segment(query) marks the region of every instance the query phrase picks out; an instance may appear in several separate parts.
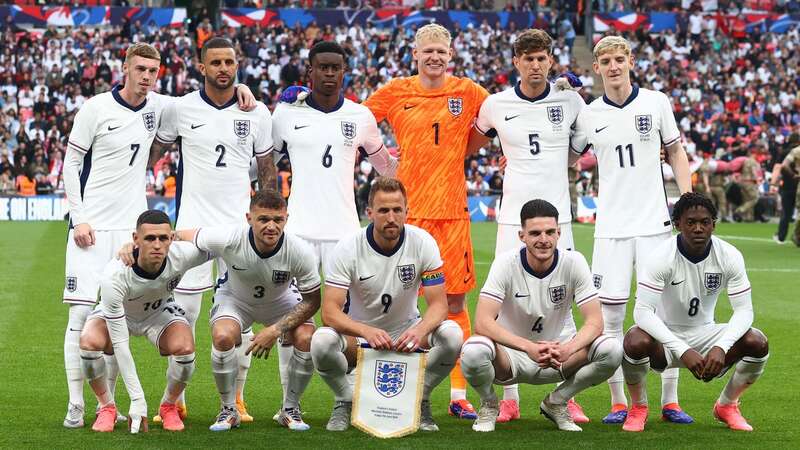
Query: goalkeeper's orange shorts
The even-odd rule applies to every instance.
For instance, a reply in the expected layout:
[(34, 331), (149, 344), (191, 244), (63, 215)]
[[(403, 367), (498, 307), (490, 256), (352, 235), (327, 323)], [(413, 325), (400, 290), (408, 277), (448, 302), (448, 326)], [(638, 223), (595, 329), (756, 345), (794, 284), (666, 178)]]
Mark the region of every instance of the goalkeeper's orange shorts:
[(464, 294), (474, 288), (476, 283), (469, 219), (432, 219), (408, 218), (407, 223), (422, 228), (432, 235), (438, 245), (443, 262), (446, 290), (447, 294)]

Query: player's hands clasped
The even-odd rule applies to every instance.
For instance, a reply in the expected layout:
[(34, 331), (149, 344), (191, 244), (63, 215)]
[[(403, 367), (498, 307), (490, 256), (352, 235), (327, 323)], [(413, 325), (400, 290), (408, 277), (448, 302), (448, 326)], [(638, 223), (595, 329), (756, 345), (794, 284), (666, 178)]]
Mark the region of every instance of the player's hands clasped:
[(88, 223), (82, 223), (75, 226), (73, 230), (73, 238), (76, 244), (79, 247), (84, 249), (89, 247), (95, 245), (95, 232), (92, 228)]
[(123, 245), (118, 252), (117, 257), (120, 260), (127, 266), (129, 267), (133, 265), (135, 261), (134, 257), (133, 252), (135, 248), (133, 242)]
[(703, 381), (708, 382), (712, 380), (719, 375), (725, 365), (725, 352), (720, 347), (714, 346), (708, 353), (704, 359), (703, 372), (702, 377)]
[(263, 329), (251, 339), (252, 344), (248, 348), (245, 353), (246, 355), (252, 353), (253, 356), (257, 358), (267, 358), (271, 349), (282, 333), (273, 326), (271, 326)]
[(693, 349), (689, 349), (681, 355), (680, 359), (688, 370), (698, 379), (703, 379), (704, 361), (703, 357), (697, 351)]
[(389, 334), (384, 330), (377, 328), (369, 327), (362, 333), (362, 337), (367, 340), (367, 341), (372, 348), (378, 350), (392, 350), (393, 348), (392, 340)]
[(559, 353), (555, 347), (553, 342), (545, 341), (538, 341), (536, 342), (531, 342), (526, 350), (526, 352), (531, 360), (535, 361), (542, 368), (550, 367), (557, 368), (561, 366), (558, 360)]
[(426, 334), (417, 326), (414, 326), (405, 331), (397, 340), (394, 344), (394, 350), (400, 352), (408, 352), (408, 353), (416, 351), (420, 346), (425, 338)]

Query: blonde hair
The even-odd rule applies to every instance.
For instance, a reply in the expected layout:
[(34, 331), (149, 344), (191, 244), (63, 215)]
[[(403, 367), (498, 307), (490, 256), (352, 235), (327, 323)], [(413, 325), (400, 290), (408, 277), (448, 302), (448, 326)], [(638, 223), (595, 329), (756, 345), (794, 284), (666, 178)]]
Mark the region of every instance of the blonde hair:
[(449, 48), (451, 41), (451, 33), (444, 27), (435, 23), (430, 23), (418, 29), (415, 35), (415, 45), (419, 45), (422, 41), (444, 41)]
[(603, 54), (620, 49), (626, 56), (631, 56), (631, 47), (629, 42), (625, 38), (618, 36), (607, 36), (598, 41), (593, 50), (594, 59), (596, 60)]
[(145, 43), (136, 43), (131, 45), (127, 48), (126, 53), (125, 63), (129, 64), (131, 60), (134, 56), (142, 57), (147, 59), (151, 59), (159, 61), (161, 60), (161, 56), (159, 51), (153, 46), (149, 44)]

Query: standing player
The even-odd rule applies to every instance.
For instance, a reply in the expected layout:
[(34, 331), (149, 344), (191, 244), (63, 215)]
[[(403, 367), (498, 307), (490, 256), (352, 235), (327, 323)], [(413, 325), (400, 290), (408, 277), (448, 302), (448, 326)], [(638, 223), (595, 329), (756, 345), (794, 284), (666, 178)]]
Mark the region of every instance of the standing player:
[[(605, 95), (593, 102), (579, 114), (572, 148), (582, 149), (584, 142), (592, 146), (597, 157), (600, 183), (592, 264), (594, 283), (600, 292), (605, 332), (622, 339), (625, 314), (634, 266), (638, 279), (642, 274), (642, 261), (657, 245), (671, 237), (669, 214), (661, 169), (660, 150), (664, 146), (681, 194), (691, 190), (688, 160), (680, 141), (680, 136), (669, 99), (663, 93), (631, 86), (630, 73), (634, 63), (630, 45), (625, 39), (617, 36), (609, 36), (599, 40), (594, 49), (594, 72), (602, 76)], [(677, 394), (678, 369), (662, 373), (662, 413), (665, 420), (677, 423), (691, 423), (693, 419), (679, 408)], [(603, 419), (603, 423), (623, 423), (627, 413), (627, 400), (624, 393), (622, 372), (620, 368), (609, 380), (612, 407), (611, 413)]]
[[(83, 380), (79, 347), (79, 338), (85, 322), (97, 300), (102, 271), (119, 247), (130, 239), (132, 228), (141, 212), (147, 209), (145, 193), (145, 171), (150, 147), (160, 120), (164, 97), (149, 92), (156, 81), (160, 63), (160, 54), (153, 46), (141, 43), (128, 47), (123, 67), (125, 85), (88, 99), (77, 114), (69, 137), (64, 166), (64, 183), (70, 211), (70, 228), (66, 252), (66, 283), (63, 293), (63, 302), (69, 304), (69, 316), (64, 345), (65, 366), (69, 391), (69, 401), (67, 413), (63, 423), (68, 429), (84, 426)], [(110, 380), (116, 380), (116, 363), (113, 358), (108, 358)]]
[[(178, 142), (180, 155), (176, 201), (176, 230), (194, 229), (206, 226), (241, 225), (248, 210), (250, 191), (249, 167), (252, 156), (256, 155), (259, 182), (262, 187), (272, 187), (276, 185), (275, 168), (270, 153), (273, 149), (270, 112), (260, 101), (254, 110), (244, 112), (236, 107), (234, 82), (238, 65), (233, 43), (224, 38), (212, 38), (202, 47), (199, 68), (205, 78), (204, 89), (187, 95), (172, 103), (165, 111), (156, 138), (162, 145)], [(175, 300), (187, 313), (187, 317), (193, 329), (199, 313), (203, 292), (212, 288), (212, 261), (187, 273), (176, 290)], [(246, 412), (243, 400), (239, 397), (237, 407), (247, 422), (253, 419)], [(244, 374), (249, 366), (249, 358), (242, 349), (240, 365)], [(244, 330), (243, 340), (247, 341), (252, 335), (252, 330)], [(245, 375), (240, 375), (241, 384)]]
[[(560, 250), (572, 250), (574, 246), (571, 224), (572, 219), (568, 173), (568, 166), (579, 157), (578, 153), (569, 151), (573, 124), (586, 104), (577, 92), (570, 90), (559, 90), (548, 82), (548, 75), (553, 62), (551, 37), (543, 30), (532, 29), (520, 33), (513, 45), (514, 53), (513, 62), (520, 75), (520, 82), (514, 87), (488, 97), (481, 107), (475, 129), (488, 138), (498, 137), (507, 163), (503, 185), (502, 201), (497, 219), (497, 234), (495, 256), (520, 247), (518, 221), (522, 205), (533, 198), (541, 198), (556, 206), (559, 213), (560, 237), (557, 242)], [(520, 418), (518, 387), (512, 384), (504, 386), (504, 398), (500, 405), (499, 423)], [(589, 421), (576, 401), (569, 400), (570, 413), (577, 424)], [(571, 338), (576, 331), (571, 308), (567, 308), (564, 340)], [(481, 143), (470, 141), (471, 145)]]
[[(637, 324), (625, 334), (623, 370), (633, 404), (623, 425), (625, 431), (643, 431), (648, 413), (645, 381), (649, 366), (659, 371), (669, 368), (686, 367), (698, 379), (708, 382), (723, 375), (735, 364), (734, 372), (713, 408), (713, 416), (733, 430), (753, 431), (738, 408), (740, 395), (762, 375), (768, 356), (768, 340), (760, 330), (752, 328), (753, 312), (750, 285), (741, 253), (729, 243), (712, 236), (718, 214), (710, 200), (699, 194), (685, 193), (674, 206), (672, 218), (679, 235), (660, 245), (649, 255), (643, 275), (638, 282), (634, 319)], [(734, 312), (727, 324), (715, 323), (715, 308), (722, 289), (726, 289)]]
[[(447, 68), (452, 58), (451, 36), (448, 30), (437, 24), (427, 24), (416, 32), (413, 54), (419, 73), (415, 76), (394, 79), (371, 95), (364, 104), (370, 109), (379, 123), (386, 119), (390, 124), (400, 146), (401, 156), (397, 177), (408, 188), (409, 223), (424, 229), (434, 237), (442, 251), (449, 309), (448, 318), (459, 324), (466, 339), (470, 334), (470, 321), (465, 302), (465, 294), (475, 286), (475, 275), (463, 162), (468, 153), (467, 146), (474, 120), (484, 99), (488, 96), (486, 90), (471, 80), (447, 75)], [(466, 400), (466, 382), (457, 363), (451, 375), (451, 398), (449, 414), (468, 419), (476, 419), (473, 406)]]
[[(563, 381), (553, 392), (545, 396), (540, 405), (541, 412), (563, 431), (582, 431), (574, 422), (567, 408), (567, 401), (578, 393), (607, 379), (619, 366), (622, 356), (621, 345), (613, 336), (603, 335), (602, 313), (588, 265), (580, 252), (558, 250), (559, 229), (557, 208), (545, 200), (537, 199), (526, 203), (521, 207), (518, 237), (525, 246), (497, 255), (481, 292), (476, 312), (476, 336), (471, 337), (463, 346), (462, 360), (465, 376), (481, 397), (481, 406), (473, 430), (485, 432), (493, 431), (499, 410), (498, 400), (493, 390), (493, 383), (505, 385), (514, 383), (549, 384)], [(564, 337), (564, 330), (573, 301), (584, 317), (584, 324), (578, 332)]]
[[(288, 154), (292, 168), (292, 186), (288, 209), (289, 215), (286, 230), (308, 242), (314, 249), (322, 270), (327, 264), (330, 252), (341, 237), (355, 233), (360, 227), (353, 187), (353, 171), (359, 150), (367, 155), (369, 162), (383, 175), (393, 176), (398, 163), (385, 148), (374, 117), (368, 108), (343, 98), (342, 86), (346, 65), (346, 53), (341, 46), (333, 42), (321, 41), (309, 51), (309, 77), (314, 89), (302, 100), (292, 104), (280, 102), (273, 113), (273, 138), (278, 157)], [(291, 355), (291, 347), (283, 344), (280, 348), (279, 362), (282, 385), (286, 388), (287, 363)]]
[[(314, 330), (313, 317), (320, 304), (320, 279), (316, 259), (310, 247), (294, 235), (282, 233), (287, 217), (286, 202), (274, 189), (258, 191), (252, 198), (247, 216), (248, 226), (203, 227), (198, 230), (178, 231), (181, 240), (192, 240), (200, 249), (213, 253), (223, 259), (228, 270), (220, 281), (214, 297), (215, 301), (210, 316), (212, 328), (212, 368), (223, 407), (210, 429), (214, 431), (226, 431), (239, 425), (240, 417), (235, 405), (235, 378), (237, 374), (237, 347), (244, 346), (248, 354), (254, 350), (256, 355), (266, 357), (274, 342), (283, 334), (291, 335), (295, 347), (288, 363), (288, 384), (279, 422), (292, 430), (306, 430), (310, 427), (302, 421), (298, 402), (313, 373), (313, 364), (309, 353), (311, 336)], [(241, 331), (250, 327), (255, 321), (267, 326), (252, 339), (253, 343), (247, 348), (241, 340)]]
[[(431, 392), (452, 370), (462, 344), (462, 333), (456, 323), (446, 320), (447, 308), (441, 259), (434, 239), (424, 230), (405, 223), (408, 205), (405, 188), (397, 179), (378, 177), (372, 186), (367, 211), (371, 224), (358, 232), (341, 240), (333, 250), (326, 271), (326, 286), (322, 309), (322, 320), (327, 326), (316, 331), (312, 339), (311, 352), (315, 368), (334, 393), (335, 407), (326, 428), (330, 431), (343, 431), (350, 425), (353, 389), (345, 375), (356, 363), (356, 349), (362, 341), (377, 349), (412, 352), (419, 348), (430, 348), (422, 395), (420, 427), (423, 431), (439, 431), (431, 413), (429, 398)], [(420, 286), (428, 305), (426, 312), (421, 318), (417, 306)]]
[(131, 432), (147, 431), (147, 409), (143, 391), (136, 370), (129, 344), (129, 335), (144, 336), (159, 349), (160, 355), (168, 357), (168, 380), (159, 410), (165, 430), (180, 431), (184, 428), (176, 406), (176, 401), (193, 374), (195, 366), (195, 348), (192, 332), (181, 308), (173, 301), (172, 292), (185, 272), (209, 259), (209, 254), (188, 243), (172, 243), (172, 231), (169, 218), (163, 211), (147, 210), (139, 216), (133, 236), (134, 245), (138, 247), (133, 253), (133, 260), (130, 268), (117, 259), (109, 263), (101, 281), (101, 303), (90, 316), (81, 335), (80, 346), (83, 373), (95, 393), (101, 408), (92, 429), (101, 432), (112, 432), (116, 421), (117, 411), (113, 396), (109, 390), (103, 353), (115, 355), (131, 401), (130, 414)]

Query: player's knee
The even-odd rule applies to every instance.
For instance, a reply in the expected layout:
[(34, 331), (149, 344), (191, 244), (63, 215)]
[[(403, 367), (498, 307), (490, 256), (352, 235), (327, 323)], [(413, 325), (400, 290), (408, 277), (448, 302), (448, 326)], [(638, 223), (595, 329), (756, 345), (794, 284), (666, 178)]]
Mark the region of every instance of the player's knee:
[(195, 345), (191, 342), (182, 342), (173, 347), (172, 354), (174, 356), (183, 356), (193, 354), (195, 351)]
[(749, 356), (760, 358), (765, 357), (769, 352), (769, 346), (767, 337), (762, 331), (756, 328), (752, 328), (742, 337), (745, 349), (746, 348), (748, 357)]
[(311, 347), (311, 343), (312, 337), (314, 333), (314, 327), (310, 325), (303, 324), (294, 330), (292, 339), (294, 347), (298, 350), (302, 352), (309, 352)]
[(489, 338), (482, 336), (472, 336), (462, 345), (461, 358), (461, 366), (465, 376), (469, 376), (477, 370), (486, 365), (491, 364), (495, 356), (495, 345)]
[(195, 362), (196, 356), (194, 352), (191, 352), (187, 354), (175, 355), (171, 357), (167, 372), (168, 377), (182, 383), (188, 383), (190, 380), (195, 369)]
[(327, 356), (342, 352), (341, 337), (333, 328), (327, 327), (322, 327), (312, 334), (310, 349), (315, 366), (319, 368), (319, 363), (327, 360)]
[(101, 335), (100, 337), (97, 333), (85, 332), (80, 335), (79, 342), (79, 347), (81, 350), (94, 351), (102, 351), (106, 345)]
[(595, 362), (599, 365), (612, 371), (619, 367), (622, 361), (623, 355), (623, 347), (617, 339), (612, 336), (606, 335), (601, 335), (590, 345), (588, 356), (589, 361)]
[(231, 349), (237, 345), (237, 339), (235, 335), (227, 330), (214, 328), (212, 331), (212, 339), (213, 345), (217, 350), (222, 351), (227, 351)]
[(434, 347), (441, 348), (448, 353), (453, 355), (453, 362), (457, 358), (463, 342), (463, 332), (456, 322), (450, 320), (446, 320), (439, 325), (431, 337), (431, 346)]
[(648, 350), (653, 343), (653, 339), (645, 332), (635, 325), (625, 335), (623, 341), (623, 349), (625, 354), (634, 359), (641, 359), (648, 356)]

